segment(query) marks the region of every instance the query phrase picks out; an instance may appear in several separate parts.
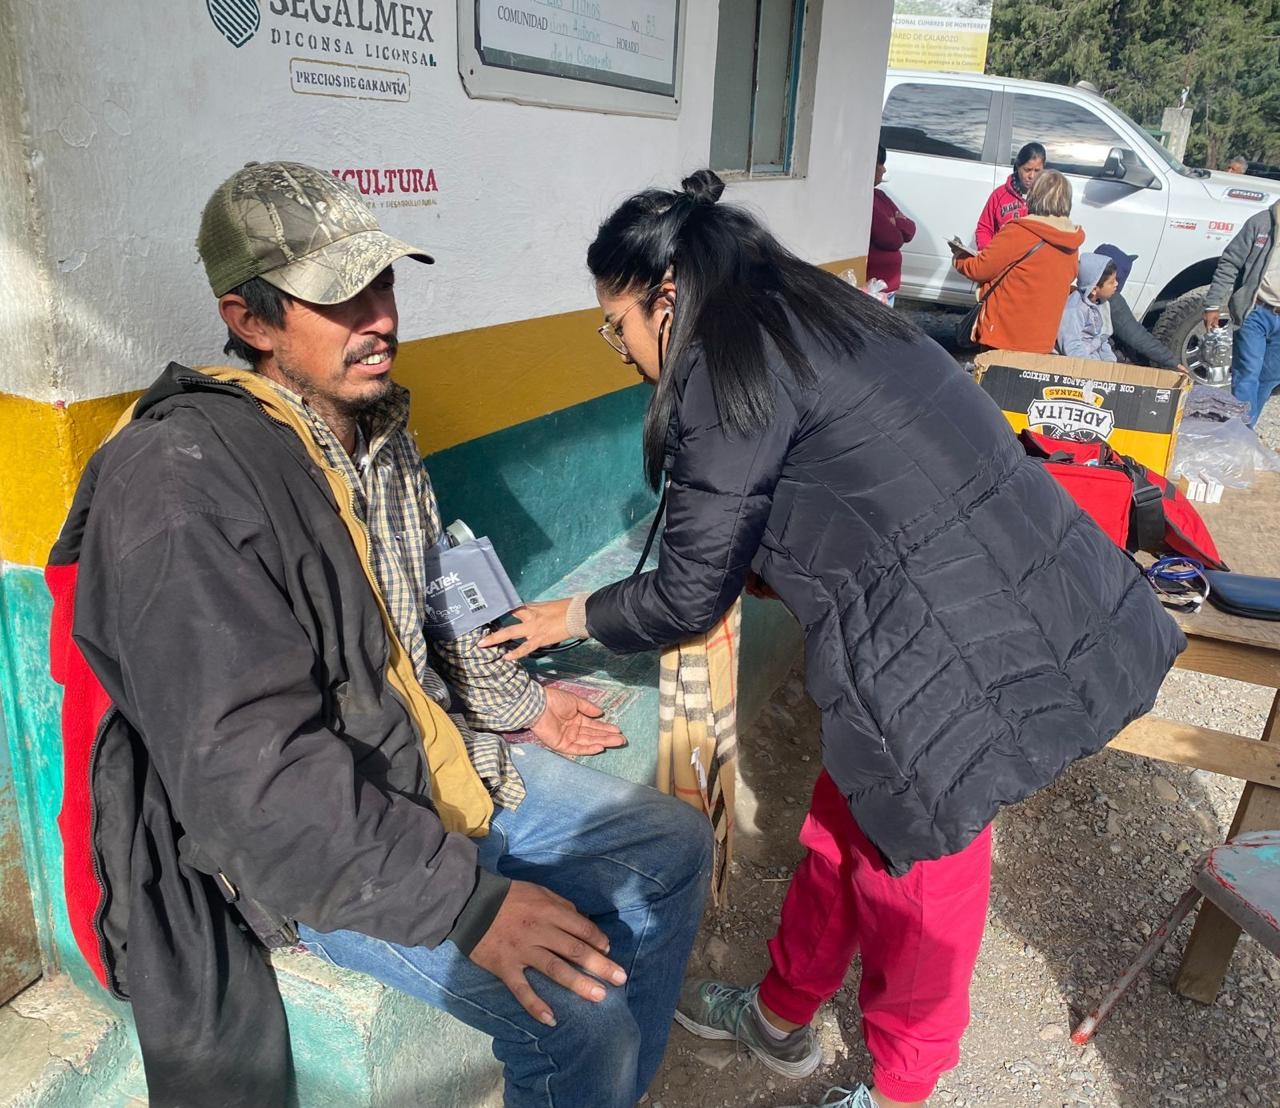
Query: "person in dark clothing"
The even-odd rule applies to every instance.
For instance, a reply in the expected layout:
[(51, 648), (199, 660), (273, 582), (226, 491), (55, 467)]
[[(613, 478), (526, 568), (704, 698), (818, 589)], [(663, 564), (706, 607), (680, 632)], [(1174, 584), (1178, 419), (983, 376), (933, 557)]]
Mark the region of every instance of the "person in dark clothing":
[(631, 197), (603, 222), (587, 256), (612, 343), (654, 388), (644, 425), (644, 459), (651, 484), (666, 483), (666, 524), (655, 569), (584, 595), (518, 608), (513, 625), (487, 636), (484, 645), (515, 644), (512, 656), (585, 632), (620, 654), (658, 648), (710, 629), (752, 580), (773, 591), (806, 630), (806, 688), (822, 712), (822, 766), (801, 840), (810, 851), (793, 878), (771, 948), (772, 966), (759, 988), (696, 980), (686, 984), (676, 1019), (699, 1035), (742, 1042), (771, 1069), (795, 1078), (812, 1072), (822, 1056), (809, 1020), (839, 988), (856, 949), (863, 951), (861, 1005), (875, 1088), (850, 1088), (841, 1105), (921, 1103), (956, 1059), (989, 895), (991, 821), (998, 810), (1037, 791), (1147, 710), (1185, 639), (1134, 564), (1024, 449), (995, 404), (946, 352), (882, 305), (786, 251), (750, 212), (718, 203), (724, 183), (707, 169), (694, 174), (677, 191), (649, 190)]
[(868, 280), (878, 278), (884, 282), (888, 305), (892, 306), (896, 292), (901, 285), (902, 246), (914, 238), (917, 227), (879, 187), (885, 174), (886, 152), (882, 145), (877, 148), (877, 163), (875, 168), (872, 215), (867, 263)]
[[(472, 633), (431, 641), (423, 619), (434, 578), (425, 554), (443, 535), (434, 492), (407, 428), (408, 392), (390, 379), (398, 346), (393, 262), (431, 257), (383, 233), (357, 193), (328, 172), (292, 162), (250, 163), (221, 186), (206, 205), (197, 245), (233, 351), (253, 367), (192, 370), (172, 363), (91, 461), (46, 572), (54, 597), (53, 674), (64, 686), (64, 857), (72, 930), (92, 969), (116, 997), (132, 1000), (152, 1106), (228, 1107), (288, 1104), (289, 1036), (273, 975), (248, 931), (270, 946), (302, 945), (327, 961), (373, 976), (490, 1034), (504, 1069), (508, 1108), (633, 1108), (658, 1067), (707, 890), (711, 838), (704, 818), (685, 804), (574, 762), (624, 741), (593, 704), (539, 683)], [(539, 743), (511, 747), (498, 732), (531, 729)]]
[(1232, 346), (1231, 377), (1232, 396), (1250, 406), (1247, 422), (1254, 427), (1269, 397), (1280, 388), (1280, 252), (1276, 248), (1280, 238), (1280, 200), (1243, 222), (1219, 259), (1204, 302), (1204, 324), (1206, 332), (1221, 326), (1224, 310), (1236, 328)]
[(1133, 364), (1141, 364), (1187, 372), (1186, 366), (1180, 363), (1177, 356), (1137, 321), (1123, 294), (1124, 287), (1137, 255), (1130, 255), (1114, 244), (1102, 244), (1093, 253), (1109, 257), (1115, 264), (1119, 290), (1109, 300), (1112, 344), (1119, 360)]

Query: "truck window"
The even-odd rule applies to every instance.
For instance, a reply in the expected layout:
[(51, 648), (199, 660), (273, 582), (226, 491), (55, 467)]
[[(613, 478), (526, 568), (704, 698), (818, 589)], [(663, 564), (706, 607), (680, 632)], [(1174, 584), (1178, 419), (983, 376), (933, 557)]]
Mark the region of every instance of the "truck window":
[(1098, 177), (1112, 147), (1131, 147), (1132, 143), (1123, 138), (1091, 111), (1082, 105), (1037, 95), (1015, 94), (1013, 98), (1012, 136), (1010, 162), (1024, 143), (1039, 140), (1047, 149), (1049, 167), (1064, 173), (1088, 177)]
[(886, 101), (882, 117), (881, 143), (890, 150), (977, 161), (981, 161), (989, 121), (992, 96), (990, 90), (931, 84), (902, 84), (895, 87)]

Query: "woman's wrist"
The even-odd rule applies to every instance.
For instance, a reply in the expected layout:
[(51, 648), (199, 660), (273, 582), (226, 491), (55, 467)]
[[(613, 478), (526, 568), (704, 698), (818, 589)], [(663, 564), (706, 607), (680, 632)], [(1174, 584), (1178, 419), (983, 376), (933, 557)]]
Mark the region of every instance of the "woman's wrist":
[(590, 638), (587, 627), (586, 614), (586, 602), (590, 592), (582, 592), (573, 596), (570, 600), (566, 615), (566, 629), (568, 638)]

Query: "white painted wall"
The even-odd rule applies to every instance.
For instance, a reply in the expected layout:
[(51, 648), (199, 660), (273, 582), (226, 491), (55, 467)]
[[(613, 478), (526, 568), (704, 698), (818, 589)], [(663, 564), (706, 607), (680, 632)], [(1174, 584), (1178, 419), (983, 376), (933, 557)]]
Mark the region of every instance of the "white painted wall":
[[(714, 0), (688, 0), (683, 107), (675, 121), (522, 106), (467, 98), (457, 74), (454, 3), (436, 0), (430, 46), (357, 31), (334, 31), (271, 12), (286, 0), (260, 0), (261, 27), (236, 49), (214, 27), (203, 0), (100, 0), (92, 4), (18, 4), (13, 14), (20, 73), (0, 77), (0, 99), (21, 96), (25, 111), (17, 124), (4, 112), (6, 149), (18, 125), (32, 187), (30, 204), (10, 186), (16, 159), (5, 155), (0, 282), (16, 315), (51, 319), (48, 342), (20, 330), (21, 353), (0, 368), (0, 391), (42, 399), (72, 401), (139, 388), (170, 359), (215, 360), (223, 335), (194, 247), (200, 209), (216, 185), (247, 160), (294, 159), (329, 168), (411, 167), (434, 170), (439, 186), (432, 206), (377, 209), (385, 229), (431, 250), (438, 262), (431, 272), (408, 267), (401, 276), (402, 336), (415, 338), (591, 306), (595, 302), (585, 273), (585, 250), (599, 222), (626, 194), (654, 183), (669, 187), (708, 158), (717, 12)], [(892, 0), (826, 0), (823, 11), (809, 171), (805, 179), (743, 183), (725, 195), (762, 213), (779, 236), (801, 255), (818, 262), (865, 253), (879, 104), (892, 10)], [(399, 103), (300, 95), (290, 89), (289, 64), (297, 56), (409, 70), (410, 101)], [(329, 34), (351, 41), (356, 54), (335, 56), (282, 40), (284, 30)], [(436, 68), (366, 58), (366, 44), (430, 49)], [(34, 218), (45, 236), (21, 232)], [(48, 272), (48, 292), (30, 278)]]

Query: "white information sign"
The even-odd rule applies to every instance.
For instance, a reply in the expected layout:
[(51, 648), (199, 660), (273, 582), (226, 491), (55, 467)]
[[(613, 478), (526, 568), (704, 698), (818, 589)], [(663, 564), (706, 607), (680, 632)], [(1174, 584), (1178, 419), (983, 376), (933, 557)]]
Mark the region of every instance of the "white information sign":
[(679, 23), (679, 0), (476, 0), (476, 50), (484, 65), (573, 79), (670, 97), (676, 96)]

